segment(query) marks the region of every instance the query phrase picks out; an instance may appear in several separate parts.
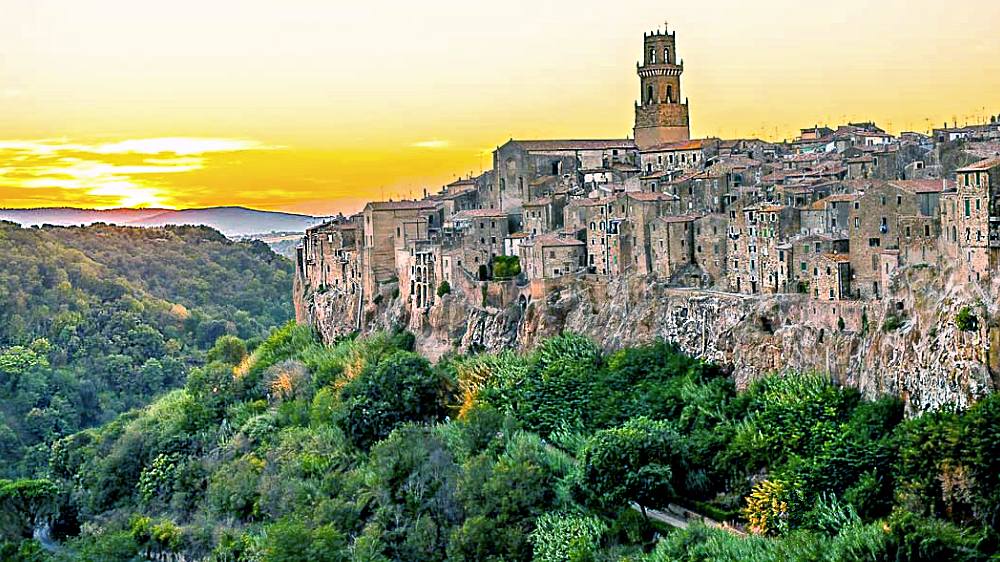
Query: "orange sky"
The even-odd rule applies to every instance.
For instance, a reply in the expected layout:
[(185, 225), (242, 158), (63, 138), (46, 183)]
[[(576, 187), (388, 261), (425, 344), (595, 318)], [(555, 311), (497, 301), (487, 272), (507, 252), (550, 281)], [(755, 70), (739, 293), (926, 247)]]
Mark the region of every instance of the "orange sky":
[(366, 199), (412, 195), (488, 166), (490, 150), (510, 137), (622, 137), (630, 134), (642, 33), (669, 21), (685, 64), (684, 94), (689, 97), (694, 136), (789, 138), (797, 127), (873, 118), (890, 130), (925, 130), (944, 121), (972, 122), (1000, 112), (1000, 3), (993, 0), (846, 0), (828, 5), (789, 0), (755, 1), (718, 0), (711, 5), (654, 0), (614, 3), (568, 0), (484, 2), (453, 1), (348, 3), (337, 0), (175, 0), (155, 4), (130, 0), (5, 0), (0, 25), (0, 207), (67, 205), (93, 207), (132, 205), (187, 207), (234, 204), (321, 214), (358, 209)]

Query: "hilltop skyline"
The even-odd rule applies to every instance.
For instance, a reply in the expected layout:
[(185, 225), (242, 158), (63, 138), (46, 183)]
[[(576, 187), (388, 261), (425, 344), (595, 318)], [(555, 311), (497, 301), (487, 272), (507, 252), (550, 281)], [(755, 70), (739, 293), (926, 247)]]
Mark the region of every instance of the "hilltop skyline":
[(151, 9), (111, 0), (85, 6), (18, 1), (0, 26), (0, 46), (8, 56), (0, 61), (0, 207), (68, 206), (94, 208), (149, 206), (182, 208), (230, 205), (315, 214), (356, 211), (367, 200), (410, 197), (491, 166), (490, 151), (510, 138), (610, 138), (631, 135), (633, 103), (640, 96), (634, 65), (641, 56), (640, 33), (664, 26), (677, 32), (691, 114), (692, 137), (790, 139), (801, 126), (873, 120), (891, 132), (977, 122), (1000, 112), (1000, 41), (989, 25), (1000, 16), (1000, 6), (988, 1), (962, 2), (963, 9), (926, 2), (849, 2), (817, 19), (814, 10), (786, 0), (710, 11), (638, 1), (630, 10), (595, 5), (583, 11), (562, 0), (539, 6), (513, 2), (503, 12), (449, 1), (423, 6), (331, 6), (313, 1), (292, 8), (267, 2), (198, 6), (183, 2)]

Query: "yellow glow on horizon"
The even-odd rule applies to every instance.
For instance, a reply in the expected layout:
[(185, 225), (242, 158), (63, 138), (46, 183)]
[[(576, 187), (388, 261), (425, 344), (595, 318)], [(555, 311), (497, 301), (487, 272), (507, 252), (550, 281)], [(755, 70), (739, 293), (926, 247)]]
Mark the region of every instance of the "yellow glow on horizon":
[(176, 0), (170, 3), (138, 3), (127, 0), (5, 0), (0, 36), (0, 206), (117, 206), (133, 200), (179, 207), (238, 205), (321, 214), (356, 211), (370, 198), (414, 196), (490, 166), (490, 150), (510, 138), (609, 138), (630, 136), (638, 82), (634, 72), (644, 33), (669, 22), (685, 67), (682, 96), (689, 98), (693, 136), (791, 138), (801, 126), (873, 120), (893, 132), (980, 121), (1000, 113), (1000, 1), (848, 0), (827, 7), (794, 0), (718, 0), (711, 11), (696, 3), (633, 0), (628, 6), (576, 0), (510, 0), (502, 7), (463, 0), (431, 0), (423, 3), (248, 0)]
[(189, 174), (203, 170), (208, 159), (223, 154), (260, 150), (275, 150), (249, 140), (178, 137), (160, 137), (87, 144), (61, 139), (22, 140), (0, 141), (0, 160), (12, 164), (0, 169), (0, 190), (18, 190), (30, 195), (35, 190), (61, 190), (65, 199), (72, 200), (70, 193), (79, 193), (76, 197), (92, 203), (88, 207), (102, 208), (123, 207), (151, 207), (174, 208), (185, 204), (177, 199), (176, 189), (170, 177), (179, 174)]

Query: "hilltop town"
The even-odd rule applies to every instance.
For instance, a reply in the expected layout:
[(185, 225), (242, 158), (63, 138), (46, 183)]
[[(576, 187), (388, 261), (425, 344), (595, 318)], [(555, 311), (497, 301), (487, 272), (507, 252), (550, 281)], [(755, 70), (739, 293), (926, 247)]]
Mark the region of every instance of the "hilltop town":
[[(504, 314), (508, 332), (531, 315), (532, 306), (549, 309), (569, 292), (585, 287), (587, 305), (600, 310), (624, 290), (626, 308), (662, 289), (656, 298), (688, 301), (696, 295), (737, 301), (781, 302), (780, 313), (757, 314), (770, 332), (793, 322), (809, 324), (819, 344), (831, 333), (867, 334), (871, 323), (909, 325), (920, 315), (920, 295), (901, 295), (900, 282), (928, 269), (927, 281), (943, 294), (957, 287), (967, 322), (976, 322), (976, 305), (990, 306), (991, 282), (1000, 258), (1000, 125), (996, 116), (979, 125), (946, 125), (927, 134), (907, 131), (895, 136), (872, 122), (806, 126), (794, 140), (777, 143), (756, 139), (690, 138), (689, 107), (680, 87), (684, 69), (674, 32), (665, 29), (644, 34), (633, 136), (619, 139), (547, 140), (511, 139), (494, 150), (492, 169), (479, 176), (460, 179), (419, 200), (372, 201), (359, 213), (310, 228), (296, 255), (296, 304), (300, 320), (316, 323), (327, 338), (398, 323), (420, 334), (443, 322), (452, 326), (453, 346), (492, 347), (475, 329), (473, 316)], [(964, 325), (958, 332), (979, 332), (982, 341), (964, 341), (972, 356), (959, 360), (972, 363), (988, 385), (990, 327)], [(647, 335), (673, 336), (662, 329), (649, 329)], [(548, 331), (570, 327), (563, 318)], [(707, 330), (724, 332), (728, 327), (710, 325)], [(851, 360), (840, 365), (851, 376)], [(858, 354), (856, 341), (846, 352)], [(684, 317), (695, 312), (685, 303)]]

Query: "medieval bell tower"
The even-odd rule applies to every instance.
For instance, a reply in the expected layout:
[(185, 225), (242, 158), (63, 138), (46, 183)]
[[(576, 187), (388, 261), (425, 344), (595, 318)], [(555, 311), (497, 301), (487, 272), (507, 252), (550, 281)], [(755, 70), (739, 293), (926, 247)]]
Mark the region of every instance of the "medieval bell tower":
[(636, 144), (640, 150), (667, 143), (690, 140), (688, 105), (686, 100), (682, 103), (680, 79), (683, 72), (683, 62), (678, 62), (675, 45), (675, 33), (669, 33), (665, 27), (663, 32), (657, 31), (644, 35), (644, 46), (643, 63), (637, 63), (637, 73), (640, 79), (640, 101), (635, 104), (635, 124), (634, 133)]

